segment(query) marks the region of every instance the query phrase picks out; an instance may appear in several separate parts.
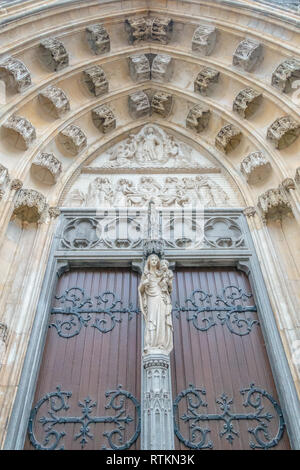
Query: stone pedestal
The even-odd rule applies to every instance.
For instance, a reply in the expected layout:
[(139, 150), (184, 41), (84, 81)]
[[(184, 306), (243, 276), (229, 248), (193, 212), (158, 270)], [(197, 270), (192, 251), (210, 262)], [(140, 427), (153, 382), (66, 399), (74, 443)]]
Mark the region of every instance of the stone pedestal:
[(174, 449), (174, 436), (173, 413), (171, 384), (170, 369), (170, 360), (168, 355), (156, 353), (143, 356), (142, 361), (143, 372), (142, 391), (142, 421), (141, 444), (141, 449), (146, 450), (170, 450)]

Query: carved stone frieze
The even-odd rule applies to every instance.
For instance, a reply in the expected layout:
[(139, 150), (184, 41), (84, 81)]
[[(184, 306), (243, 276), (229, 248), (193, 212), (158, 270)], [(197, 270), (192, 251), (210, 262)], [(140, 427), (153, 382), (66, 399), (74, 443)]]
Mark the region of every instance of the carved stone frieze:
[(262, 152), (258, 151), (257, 152), (253, 152), (246, 156), (241, 163), (240, 169), (249, 184), (254, 184), (259, 181), (263, 180), (270, 174), (271, 170), (271, 165), (269, 161), (265, 157)]
[(246, 88), (239, 92), (234, 100), (233, 105), (233, 111), (235, 111), (244, 118), (248, 118), (252, 116), (257, 110), (261, 104), (263, 99), (262, 93), (258, 92), (252, 88)]
[(96, 96), (102, 95), (108, 92), (109, 84), (107, 79), (105, 73), (101, 67), (97, 65), (88, 68), (83, 71), (83, 80), (90, 92)]
[(128, 33), (129, 37), (129, 41), (132, 45), (141, 41), (146, 41), (148, 40), (157, 41), (163, 44), (167, 44), (169, 42), (170, 38), (173, 28), (173, 21), (167, 17), (163, 18), (153, 17), (155, 18), (145, 17), (133, 17), (125, 20), (125, 28)]
[(210, 93), (218, 82), (219, 80), (220, 72), (212, 68), (208, 67), (203, 67), (197, 76), (196, 80), (194, 82), (194, 91), (199, 93), (203, 95), (206, 95)]
[(91, 49), (96, 55), (100, 55), (106, 53), (110, 51), (110, 39), (109, 35), (103, 25), (99, 24), (93, 24), (86, 27), (86, 35), (88, 43)]
[(16, 115), (12, 115), (3, 125), (3, 127), (10, 141), (18, 148), (24, 150), (28, 149), (36, 137), (36, 132), (34, 127), (29, 120), (21, 116)]
[(189, 112), (186, 119), (186, 127), (187, 127), (197, 132), (197, 133), (201, 132), (207, 128), (208, 126), (211, 115), (211, 112), (209, 108), (205, 106), (201, 105), (195, 105)]
[(262, 44), (257, 41), (252, 39), (246, 38), (240, 42), (233, 56), (233, 65), (238, 66), (242, 68), (246, 71), (249, 72), (255, 69), (255, 68), (262, 60), (263, 49)]
[(115, 129), (116, 125), (116, 119), (114, 114), (110, 108), (106, 105), (100, 105), (92, 110), (92, 119), (95, 126), (104, 134), (109, 132), (114, 129)]
[(156, 91), (153, 96), (151, 102), (151, 107), (152, 111), (160, 115), (165, 118), (169, 116), (170, 113), (172, 108), (173, 98), (172, 94), (162, 91)]
[(148, 57), (144, 54), (135, 54), (131, 56), (130, 56), (128, 60), (129, 62), (129, 69), (130, 75), (133, 81), (137, 82), (141, 82), (146, 80), (150, 80), (150, 63)]
[(49, 114), (55, 118), (58, 118), (62, 116), (70, 110), (70, 103), (68, 98), (64, 91), (56, 86), (50, 85), (45, 89), (40, 92), (38, 96), (39, 100), (43, 107)]
[(18, 193), (15, 203), (14, 210), (13, 214), (23, 222), (32, 223), (37, 222), (40, 220), (47, 209), (47, 205), (45, 197), (39, 192), (31, 189), (21, 189)]
[(292, 85), (294, 81), (300, 79), (300, 61), (294, 58), (289, 58), (291, 59), (287, 59), (280, 64), (278, 66), (272, 75), (272, 85), (281, 91), (285, 93), (289, 93), (292, 89)]
[(241, 142), (242, 134), (240, 130), (232, 124), (228, 124), (223, 127), (218, 133), (215, 140), (215, 146), (221, 151), (227, 154), (235, 149)]
[(151, 79), (158, 82), (169, 82), (171, 79), (173, 74), (174, 66), (174, 62), (171, 56), (166, 54), (157, 54), (154, 58), (152, 63), (151, 70)]
[(31, 172), (37, 180), (45, 184), (51, 185), (56, 183), (61, 173), (62, 169), (62, 164), (52, 153), (40, 152), (34, 159), (31, 166)]
[(13, 91), (18, 92), (22, 92), (31, 85), (31, 76), (29, 71), (23, 62), (18, 59), (11, 57), (9, 57), (0, 62), (0, 79), (5, 81), (7, 88)]
[(137, 119), (142, 117), (149, 116), (151, 112), (151, 109), (149, 99), (147, 95), (144, 91), (141, 90), (129, 95), (128, 99), (129, 113), (132, 117), (133, 119)]
[(5, 194), (7, 189), (8, 189), (10, 179), (9, 176), (8, 169), (4, 166), (1, 163), (0, 166), (0, 200), (2, 199)]
[(50, 37), (41, 41), (39, 45), (39, 54), (40, 58), (43, 63), (49, 70), (54, 71), (58, 71), (68, 66), (69, 64), (69, 56), (67, 51), (63, 43), (59, 40), (55, 38)]
[(268, 129), (267, 134), (267, 138), (274, 143), (275, 147), (279, 150), (283, 149), (287, 147), (293, 143), (299, 136), (300, 132), (300, 124), (293, 119), (290, 115), (286, 115), (275, 120), (272, 125)]
[(214, 26), (208, 25), (199, 25), (193, 34), (192, 43), (192, 50), (198, 52), (202, 55), (207, 56), (212, 53), (216, 43), (217, 35), (217, 30)]
[(82, 151), (86, 147), (87, 143), (87, 139), (85, 134), (77, 125), (70, 124), (58, 134), (58, 139), (61, 145), (69, 152), (73, 155), (76, 155)]
[(290, 214), (292, 210), (291, 205), (285, 192), (281, 187), (270, 189), (258, 197), (258, 206), (262, 213), (264, 220), (279, 220), (285, 215)]

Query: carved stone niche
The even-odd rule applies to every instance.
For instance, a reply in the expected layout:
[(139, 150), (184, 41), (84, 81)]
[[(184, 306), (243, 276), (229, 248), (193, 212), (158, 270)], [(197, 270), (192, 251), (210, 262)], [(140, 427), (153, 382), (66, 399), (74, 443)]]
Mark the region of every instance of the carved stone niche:
[(61, 173), (62, 169), (62, 165), (60, 161), (51, 153), (42, 152), (36, 156), (32, 163), (31, 168), (31, 172), (37, 180), (45, 184), (52, 185), (56, 183)]
[(217, 35), (217, 30), (214, 26), (208, 25), (199, 25), (193, 34), (192, 43), (192, 50), (201, 54), (202, 55), (207, 56), (212, 53), (216, 43)]
[(262, 56), (263, 50), (262, 44), (252, 39), (247, 38), (240, 42), (233, 56), (233, 65), (239, 66), (248, 72), (252, 71), (262, 60)]
[(0, 63), (0, 79), (5, 81), (7, 88), (15, 92), (22, 92), (31, 85), (31, 76), (29, 71), (22, 61), (12, 57), (8, 57)]
[(255, 90), (251, 88), (247, 88), (240, 91), (236, 97), (233, 103), (233, 111), (235, 111), (244, 118), (248, 118), (252, 116), (258, 109), (262, 102), (263, 95)]
[(15, 202), (14, 210), (13, 214), (23, 222), (32, 223), (38, 222), (41, 218), (47, 209), (47, 205), (45, 197), (39, 192), (31, 189), (21, 189), (19, 192)]
[(152, 98), (151, 104), (151, 108), (153, 112), (155, 112), (165, 118), (168, 117), (171, 111), (173, 100), (173, 96), (169, 93), (167, 93), (163, 91), (156, 91)]
[(88, 43), (91, 49), (96, 55), (100, 55), (106, 53), (110, 51), (110, 38), (106, 30), (103, 25), (99, 24), (94, 24), (86, 27), (86, 35)]
[(59, 133), (58, 138), (59, 143), (70, 153), (73, 155), (77, 155), (85, 148), (87, 144), (87, 140), (86, 136), (82, 130), (76, 125), (70, 124), (64, 129)]
[(166, 54), (157, 54), (154, 58), (152, 63), (151, 72), (151, 77), (154, 81), (163, 82), (167, 82), (171, 80), (173, 74), (174, 66), (174, 62), (171, 56)]
[(211, 92), (216, 84), (218, 83), (220, 74), (218, 71), (209, 67), (203, 67), (197, 76), (196, 80), (194, 82), (194, 91), (199, 93), (202, 95), (206, 95)]
[(209, 108), (202, 105), (195, 105), (189, 112), (186, 119), (186, 127), (191, 129), (197, 132), (197, 133), (201, 132), (207, 128), (208, 126), (211, 115), (211, 112)]
[(291, 205), (284, 191), (280, 188), (272, 188), (267, 191), (258, 197), (258, 207), (262, 212), (264, 220), (280, 220), (283, 216), (288, 214), (292, 212)]
[(97, 65), (88, 68), (83, 71), (83, 81), (87, 86), (90, 92), (97, 96), (103, 95), (103, 94), (107, 93), (109, 88), (109, 84), (107, 79), (105, 73), (101, 67)]
[(39, 45), (39, 55), (42, 62), (49, 70), (54, 71), (58, 71), (68, 66), (69, 64), (69, 56), (63, 43), (55, 38), (48, 38), (41, 41)]
[(97, 107), (92, 110), (92, 119), (95, 126), (103, 133), (107, 133), (112, 130), (116, 128), (116, 119), (114, 114), (110, 108), (106, 105), (102, 105)]
[(19, 149), (24, 150), (28, 149), (31, 144), (36, 138), (36, 133), (35, 129), (29, 120), (21, 116), (13, 115), (2, 125), (5, 130), (6, 134), (11, 142)]
[(240, 130), (232, 124), (228, 124), (223, 127), (219, 132), (216, 137), (215, 141), (215, 145), (218, 149), (226, 154), (235, 149), (241, 142), (242, 134)]
[(272, 125), (268, 129), (267, 134), (267, 138), (274, 143), (275, 147), (279, 150), (283, 149), (287, 147), (293, 143), (298, 137), (300, 133), (300, 124), (295, 121), (290, 115), (286, 115), (275, 120)]
[(0, 200), (2, 199), (5, 194), (9, 184), (10, 178), (9, 180), (9, 175), (8, 170), (6, 167), (1, 164), (0, 165)]
[(131, 56), (130, 56), (128, 60), (129, 62), (129, 69), (130, 75), (133, 81), (137, 82), (141, 82), (146, 80), (150, 80), (150, 64), (148, 59), (146, 55), (144, 54), (135, 54)]
[(281, 91), (285, 93), (289, 93), (292, 89), (292, 85), (295, 80), (300, 79), (300, 61), (294, 58), (290, 58), (282, 62), (275, 70), (272, 75), (272, 85)]
[(58, 118), (62, 116), (70, 110), (70, 105), (69, 100), (67, 96), (63, 90), (50, 84), (50, 86), (40, 92), (38, 96), (40, 102), (43, 107), (49, 114), (55, 118)]
[(129, 112), (132, 118), (137, 119), (142, 117), (149, 116), (151, 111), (149, 99), (146, 93), (142, 91), (138, 91), (128, 96), (128, 100)]
[(261, 151), (251, 153), (245, 157), (240, 166), (241, 172), (244, 176), (249, 184), (254, 184), (265, 179), (271, 171), (271, 165), (269, 161), (265, 157)]
[(129, 35), (129, 43), (134, 44), (144, 40), (151, 40), (161, 42), (162, 44), (166, 44), (169, 42), (171, 33), (173, 29), (173, 21), (167, 17), (163, 18), (153, 17), (155, 18), (143, 17), (134, 17), (125, 20), (125, 29)]

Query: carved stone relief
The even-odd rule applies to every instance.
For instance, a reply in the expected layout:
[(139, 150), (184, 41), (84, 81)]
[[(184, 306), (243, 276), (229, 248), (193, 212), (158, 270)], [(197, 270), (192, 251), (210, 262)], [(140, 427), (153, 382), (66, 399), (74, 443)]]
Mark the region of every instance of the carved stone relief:
[(221, 129), (217, 135), (215, 141), (215, 146), (221, 151), (227, 154), (228, 153), (233, 150), (239, 145), (241, 141), (242, 135), (241, 131), (233, 125), (232, 124), (228, 124)]
[(157, 54), (154, 58), (152, 63), (151, 70), (151, 79), (158, 82), (167, 82), (171, 80), (173, 73), (174, 66), (174, 62), (171, 56), (166, 54)]
[(142, 117), (149, 116), (151, 111), (149, 99), (146, 93), (142, 91), (138, 91), (128, 96), (128, 100), (129, 112), (131, 116), (133, 119), (137, 119)]
[(168, 117), (171, 111), (173, 100), (173, 96), (169, 93), (162, 91), (155, 91), (151, 101), (151, 107), (152, 111), (156, 113), (165, 118)]
[(108, 92), (109, 84), (107, 79), (105, 73), (101, 67), (97, 65), (88, 68), (83, 71), (83, 80), (89, 90), (93, 95), (98, 96), (102, 95)]
[(193, 35), (192, 42), (192, 50), (198, 52), (202, 55), (207, 56), (212, 53), (216, 43), (217, 35), (217, 30), (214, 26), (208, 25), (200, 25), (195, 31)]
[(116, 125), (116, 119), (114, 114), (110, 108), (106, 105), (102, 105), (95, 108), (92, 111), (92, 119), (95, 126), (104, 134), (109, 132), (114, 129), (115, 129)]
[(48, 38), (41, 41), (39, 47), (39, 54), (40, 58), (43, 63), (49, 70), (54, 71), (58, 71), (68, 66), (69, 64), (69, 56), (63, 43), (59, 40), (55, 38)]
[(194, 91), (199, 93), (203, 95), (207, 95), (211, 92), (213, 91), (214, 86), (218, 83), (220, 74), (221, 73), (212, 68), (208, 67), (203, 67), (197, 76), (197, 77), (194, 83)]
[(0, 62), (0, 79), (4, 80), (8, 89), (12, 90), (16, 92), (22, 92), (31, 85), (31, 76), (29, 71), (23, 62), (18, 59), (11, 57), (9, 57), (4, 60)]
[(39, 97), (39, 101), (43, 107), (49, 114), (55, 118), (58, 118), (62, 116), (70, 110), (70, 105), (69, 100), (67, 96), (63, 90), (55, 86), (51, 85), (45, 89), (40, 92), (38, 96)]
[(239, 66), (248, 72), (253, 71), (258, 64), (262, 61), (263, 48), (261, 43), (252, 39), (247, 38), (240, 42), (233, 56), (233, 65)]
[(233, 111), (235, 111), (244, 118), (248, 118), (252, 116), (257, 110), (260, 106), (262, 102), (262, 94), (251, 88), (246, 88), (238, 93), (233, 103)]
[(70, 124), (64, 129), (59, 133), (58, 138), (59, 143), (64, 147), (66, 151), (67, 151), (73, 155), (77, 155), (79, 153), (85, 148), (87, 144), (87, 140), (86, 136), (82, 130), (76, 125)]
[(42, 152), (36, 156), (32, 163), (31, 167), (31, 171), (35, 178), (41, 182), (47, 184), (51, 185), (56, 183), (61, 173), (62, 169), (62, 165), (60, 161), (51, 153)]
[(264, 219), (266, 220), (270, 219), (276, 220), (280, 220), (283, 216), (288, 214), (292, 211), (290, 203), (286, 194), (284, 190), (280, 188), (272, 188), (261, 195), (258, 199), (258, 206), (262, 213)]
[(86, 35), (88, 43), (91, 49), (96, 55), (100, 55), (106, 53), (110, 51), (110, 38), (106, 30), (103, 25), (99, 24), (93, 24), (86, 27)]
[(6, 167), (1, 164), (0, 165), (0, 200), (2, 199), (5, 194), (9, 184), (10, 178), (9, 180), (9, 175), (8, 170)]
[(186, 127), (187, 127), (197, 132), (197, 133), (201, 132), (207, 128), (208, 126), (211, 115), (211, 112), (209, 108), (202, 105), (195, 105), (189, 112), (186, 119)]
[(245, 246), (244, 238), (243, 233), (238, 223), (234, 219), (226, 217), (213, 217), (205, 222), (204, 229), (204, 241), (205, 245), (210, 247), (217, 248), (239, 248)]
[(277, 88), (281, 91), (285, 93), (289, 93), (292, 89), (292, 85), (294, 81), (300, 79), (300, 61), (294, 58), (284, 60), (281, 64), (280, 63), (272, 75), (272, 85)]
[(300, 124), (294, 120), (290, 115), (286, 115), (275, 120), (272, 125), (268, 129), (267, 134), (267, 138), (274, 143), (275, 147), (279, 150), (283, 149), (287, 147), (293, 143), (299, 136), (300, 132)]
[(31, 189), (21, 189), (18, 194), (15, 202), (13, 214), (23, 222), (32, 223), (38, 222), (40, 220), (47, 209), (47, 205), (45, 197), (39, 192)]
[(245, 157), (240, 166), (242, 174), (244, 175), (246, 179), (249, 184), (254, 184), (259, 181), (263, 180), (270, 174), (271, 170), (271, 165), (269, 161), (265, 157), (262, 152), (259, 151), (251, 153)]
[(141, 82), (146, 80), (150, 80), (150, 64), (148, 59), (146, 55), (144, 54), (135, 54), (131, 56), (130, 56), (128, 60), (129, 62), (129, 69), (130, 75), (133, 81), (137, 82)]
[(173, 22), (169, 17), (160, 18), (156, 17), (152, 18), (148, 17), (133, 17), (125, 20), (125, 28), (129, 35), (129, 43), (134, 44), (139, 42), (148, 40), (155, 41), (165, 44), (169, 42), (173, 28)]
[(35, 129), (29, 120), (21, 116), (16, 115), (12, 115), (3, 125), (3, 127), (11, 143), (12, 143), (16, 146), (14, 147), (24, 150), (28, 149), (31, 144), (36, 138), (36, 133)]

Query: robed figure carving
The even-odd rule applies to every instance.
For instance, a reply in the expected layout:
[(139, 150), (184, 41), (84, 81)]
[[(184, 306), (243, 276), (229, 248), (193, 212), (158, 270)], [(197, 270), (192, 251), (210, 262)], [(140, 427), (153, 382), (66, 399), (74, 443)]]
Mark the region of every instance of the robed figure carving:
[(173, 275), (172, 271), (168, 269), (169, 264), (167, 260), (160, 260), (157, 255), (153, 254), (148, 257), (141, 280), (139, 287), (139, 293), (140, 307), (145, 319), (144, 350), (144, 354), (169, 354), (173, 348), (173, 333), (172, 318), (171, 314), (172, 310), (171, 296)]

